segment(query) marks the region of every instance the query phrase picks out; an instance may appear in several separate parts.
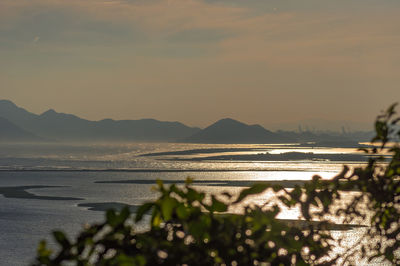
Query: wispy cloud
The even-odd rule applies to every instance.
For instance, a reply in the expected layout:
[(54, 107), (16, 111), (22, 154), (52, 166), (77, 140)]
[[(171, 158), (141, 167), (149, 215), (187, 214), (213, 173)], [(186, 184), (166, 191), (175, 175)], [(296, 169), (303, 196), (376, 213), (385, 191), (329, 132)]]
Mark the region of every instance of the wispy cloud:
[[(118, 44), (118, 39), (126, 43), (141, 39), (152, 42), (175, 44), (215, 42), (215, 46), (222, 48), (226, 58), (267, 59), (278, 54), (297, 57), (301, 56), (316, 57), (338, 56), (342, 55), (352, 57), (351, 51), (360, 43), (365, 51), (381, 45), (392, 45), (397, 42), (397, 32), (400, 19), (396, 14), (400, 9), (391, 9), (386, 16), (372, 8), (360, 6), (358, 10), (346, 10), (345, 6), (340, 10), (333, 11), (305, 9), (296, 10), (280, 7), (278, 2), (264, 3), (264, 9), (260, 12), (260, 1), (254, 1), (254, 6), (250, 3), (246, 5), (240, 4), (230, 5), (225, 1), (203, 1), (193, 0), (109, 1), (89, 0), (83, 1), (71, 0), (67, 1), (55, 0), (15, 1), (5, 0), (0, 3), (1, 15), (8, 14), (1, 19), (3, 25), (10, 24), (9, 29), (22, 21), (33, 24), (40, 23), (39, 27), (55, 29), (48, 33), (67, 36), (76, 35), (74, 39), (85, 41), (85, 34), (101, 43), (113, 42)], [(50, 13), (59, 15), (45, 16)], [(101, 34), (102, 38), (95, 38)]]
[[(374, 115), (376, 111), (349, 107), (338, 109), (335, 102), (346, 101), (350, 107), (363, 90), (369, 103), (379, 98), (382, 103), (392, 99), (399, 80), (400, 63), (400, 1), (383, 0), (378, 2), (373, 0), (335, 1), (307, 0), (300, 1), (264, 0), (243, 1), (239, 0), (120, 0), (111, 1), (89, 0), (1, 0), (0, 5), (0, 52), (4, 69), (14, 66), (13, 73), (22, 73), (28, 76), (36, 71), (40, 74), (31, 79), (31, 83), (38, 82), (37, 90), (44, 90), (40, 84), (44, 83), (62, 87), (84, 94), (88, 100), (96, 89), (106, 93), (111, 86), (116, 92), (114, 97), (139, 113), (155, 101), (159, 106), (158, 115), (168, 115), (163, 110), (169, 110), (170, 118), (183, 120), (182, 106), (186, 103), (197, 115), (204, 114), (241, 115), (248, 106), (247, 117), (236, 117), (248, 121), (259, 122), (266, 113), (279, 111), (281, 118), (296, 119), (298, 115), (305, 117), (315, 112), (310, 106), (326, 110), (326, 115), (353, 115), (355, 120), (367, 111)], [(132, 105), (124, 93), (141, 94)], [(380, 96), (373, 89), (378, 86), (388, 88), (386, 95)], [(23, 84), (19, 79), (7, 78), (7, 84)], [(286, 107), (270, 99), (275, 98), (285, 99)], [(180, 101), (171, 108), (169, 102)], [(27, 47), (31, 42), (40, 44)], [(54, 90), (54, 97), (60, 95)], [(52, 78), (46, 73), (53, 73)]]

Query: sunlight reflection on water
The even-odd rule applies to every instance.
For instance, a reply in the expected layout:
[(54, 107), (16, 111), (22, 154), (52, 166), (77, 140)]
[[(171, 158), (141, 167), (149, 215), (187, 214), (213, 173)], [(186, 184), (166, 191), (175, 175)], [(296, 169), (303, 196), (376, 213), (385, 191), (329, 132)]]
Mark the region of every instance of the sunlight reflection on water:
[[(214, 155), (241, 154), (255, 154), (264, 152), (275, 153), (280, 153), (289, 151), (323, 153), (327, 154), (356, 153), (354, 149), (323, 148), (313, 149), (298, 146), (292, 147), (285, 145), (228, 145), (157, 143), (130, 143), (126, 144), (112, 144), (84, 145), (52, 144), (10, 145), (0, 144), (0, 169), (23, 169), (27, 170), (34, 169), (53, 170), (62, 169), (81, 170), (85, 169), (93, 170), (112, 169), (116, 170), (145, 169), (213, 170), (268, 171), (311, 171), (340, 172), (343, 162), (317, 161), (232, 161), (228, 160), (212, 161), (188, 161), (174, 160), (174, 158), (193, 158)], [(146, 156), (140, 155), (151, 153), (192, 150), (200, 150), (205, 151), (186, 155)], [(351, 165), (360, 165), (360, 163), (351, 163)], [(235, 152), (231, 149), (242, 149)], [(213, 153), (216, 148), (219, 152)]]
[[(38, 200), (0, 197), (0, 227), (2, 231), (0, 242), (0, 258), (7, 257), (7, 265), (24, 265), (34, 256), (35, 246), (41, 238), (48, 237), (51, 230), (55, 228), (63, 228), (72, 234), (76, 233), (84, 223), (102, 220), (102, 212), (91, 211), (84, 207), (79, 207), (79, 203), (103, 203), (116, 202), (135, 205), (154, 199), (157, 195), (151, 191), (152, 184), (126, 183), (95, 183), (99, 181), (126, 181), (163, 179), (181, 182), (190, 176), (196, 180), (208, 180), (215, 183), (206, 185), (195, 184), (195, 186), (210, 193), (218, 194), (225, 190), (237, 194), (244, 186), (230, 185), (232, 181), (268, 181), (291, 180), (309, 180), (316, 174), (328, 180), (336, 175), (343, 167), (341, 162), (317, 161), (285, 161), (273, 162), (251, 161), (201, 161), (203, 162), (167, 160), (162, 156), (140, 156), (149, 153), (204, 149), (247, 149), (239, 153), (279, 152), (298, 151), (305, 152), (318, 150), (299, 146), (294, 147), (287, 145), (217, 145), (162, 143), (130, 143), (128, 144), (102, 144), (90, 145), (74, 144), (8, 145), (0, 144), (0, 171), (0, 186), (50, 185), (63, 187), (53, 188), (33, 189), (29, 190), (36, 195), (43, 196), (78, 197), (84, 200), (64, 201)], [(299, 219), (298, 209), (283, 209), (278, 218)], [(255, 198), (247, 199), (246, 203), (262, 204), (274, 195), (271, 191)], [(357, 229), (346, 232), (334, 232), (339, 236), (344, 233), (349, 241), (360, 234)], [(354, 152), (350, 149), (341, 149), (325, 148), (317, 151), (327, 153)], [(346, 162), (355, 168), (363, 164)], [(10, 245), (10, 240), (19, 240), (17, 245)], [(214, 181), (226, 181), (225, 185)], [(221, 151), (217, 154), (227, 154)], [(208, 150), (207, 157), (211, 154)]]

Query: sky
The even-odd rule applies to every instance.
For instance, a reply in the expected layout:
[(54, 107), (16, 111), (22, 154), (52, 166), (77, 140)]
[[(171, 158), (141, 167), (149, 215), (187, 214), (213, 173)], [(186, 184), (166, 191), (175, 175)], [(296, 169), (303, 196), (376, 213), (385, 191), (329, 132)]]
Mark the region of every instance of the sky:
[(191, 126), (204, 127), (222, 118), (230, 117), (250, 124), (260, 124), (269, 129), (296, 129), (299, 125), (319, 130), (323, 129), (340, 130), (343, 124), (348, 130), (371, 129), (372, 123), (379, 112), (400, 99), (400, 1), (396, 0), (228, 0), (118, 0), (114, 1), (84, 0), (0, 0), (0, 99), (8, 99), (34, 113), (41, 113), (51, 108), (63, 113), (71, 113), (90, 120), (151, 118), (167, 121), (179, 121)]

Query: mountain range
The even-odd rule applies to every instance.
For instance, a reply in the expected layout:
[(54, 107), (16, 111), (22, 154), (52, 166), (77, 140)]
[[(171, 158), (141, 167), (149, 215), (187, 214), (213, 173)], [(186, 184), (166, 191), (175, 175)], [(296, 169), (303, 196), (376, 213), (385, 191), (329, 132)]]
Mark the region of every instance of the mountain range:
[(353, 143), (354, 136), (350, 136), (323, 134), (315, 134), (311, 132), (303, 132), (299, 133), (287, 131), (272, 132), (259, 125), (250, 125), (228, 118), (222, 119), (203, 129), (187, 126), (179, 122), (166, 122), (153, 119), (125, 120), (104, 119), (99, 121), (90, 121), (71, 114), (59, 113), (52, 109), (38, 115), (19, 107), (9, 100), (0, 100), (0, 141), (4, 142), (11, 141), (123, 141), (160, 142), (218, 143), (286, 143), (316, 141), (323, 141), (332, 143), (341, 142)]
[[(7, 100), (0, 100), (0, 117), (15, 125), (19, 131), (27, 132), (50, 141), (150, 141), (154, 142), (159, 141), (175, 141), (179, 139), (183, 139), (199, 131), (199, 128), (189, 127), (178, 122), (165, 122), (152, 119), (130, 120), (118, 120), (106, 119), (98, 121), (94, 121), (86, 120), (74, 115), (56, 112), (55, 110), (51, 109), (39, 115), (31, 113), (24, 109), (17, 106), (12, 102)], [(26, 139), (31, 141), (31, 138)]]

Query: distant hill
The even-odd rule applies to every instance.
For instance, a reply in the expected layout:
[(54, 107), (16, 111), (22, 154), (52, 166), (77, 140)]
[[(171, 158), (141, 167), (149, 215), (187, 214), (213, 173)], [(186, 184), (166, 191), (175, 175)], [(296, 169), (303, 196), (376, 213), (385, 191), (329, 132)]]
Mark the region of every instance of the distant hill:
[(10, 138), (13, 134), (15, 139), (33, 138), (60, 141), (129, 141), (152, 142), (177, 142), (223, 144), (248, 143), (301, 143), (316, 142), (310, 146), (330, 145), (340, 147), (357, 146), (358, 141), (366, 141), (370, 139), (370, 132), (359, 132), (342, 134), (331, 133), (280, 131), (272, 132), (259, 125), (248, 125), (230, 118), (222, 119), (202, 130), (194, 127), (190, 127), (178, 122), (167, 122), (151, 119), (129, 120), (120, 120), (106, 119), (98, 121), (90, 121), (71, 114), (59, 113), (51, 109), (39, 115), (30, 112), (7, 100), (0, 100), (0, 115), (4, 120), (0, 128), (3, 132), (3, 139)]
[(0, 142), (6, 142), (19, 141), (17, 142), (26, 141), (26, 142), (33, 141), (37, 141), (41, 140), (41, 139), (33, 134), (22, 129), (17, 126), (6, 119), (2, 117), (0, 117)]
[(266, 129), (259, 125), (248, 125), (230, 118), (226, 118), (218, 121), (206, 128), (183, 140), (184, 142), (203, 143), (227, 143), (225, 144), (234, 143), (285, 143), (295, 140), (272, 132)]
[(186, 126), (178, 122), (165, 122), (152, 119), (130, 120), (119, 120), (106, 119), (99, 121), (89, 121), (70, 114), (59, 113), (51, 109), (39, 115), (31, 113), (7, 100), (0, 100), (0, 115), (21, 128), (39, 136), (51, 139), (65, 141), (161, 141), (175, 141), (179, 139), (185, 138), (199, 131), (200, 129)]
[(363, 137), (361, 133), (356, 135), (346, 134), (322, 133), (308, 132), (279, 131), (273, 132), (268, 130), (259, 125), (248, 125), (230, 118), (226, 118), (218, 121), (206, 128), (196, 133), (189, 137), (182, 140), (182, 142), (197, 143), (228, 144), (232, 144), (269, 143), (303, 143), (303, 145), (317, 147), (360, 147), (357, 142), (371, 139)]

